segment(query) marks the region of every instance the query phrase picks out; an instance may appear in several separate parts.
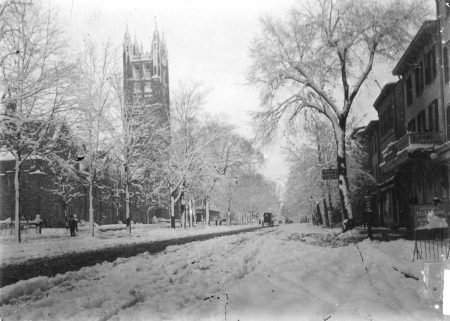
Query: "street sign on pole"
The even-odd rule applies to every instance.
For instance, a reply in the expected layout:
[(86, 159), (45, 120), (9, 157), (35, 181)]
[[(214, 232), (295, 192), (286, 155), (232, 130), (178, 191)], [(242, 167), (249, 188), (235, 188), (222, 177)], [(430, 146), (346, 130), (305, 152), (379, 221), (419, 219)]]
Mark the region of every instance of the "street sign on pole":
[(322, 172), (322, 178), (323, 180), (338, 179), (338, 172), (337, 168), (333, 168), (329, 169), (323, 169)]

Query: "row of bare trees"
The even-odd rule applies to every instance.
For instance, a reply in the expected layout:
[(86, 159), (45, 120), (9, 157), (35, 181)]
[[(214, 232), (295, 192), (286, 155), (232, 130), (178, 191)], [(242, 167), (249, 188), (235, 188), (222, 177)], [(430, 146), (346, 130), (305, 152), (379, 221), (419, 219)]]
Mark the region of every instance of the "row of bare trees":
[[(16, 240), (20, 243), (20, 177), (28, 160), (40, 160), (46, 164), (46, 170), (53, 183), (47, 190), (58, 195), (65, 211), (72, 201), (84, 194), (89, 198), (89, 234), (94, 236), (94, 190), (103, 190), (117, 210), (124, 206), (127, 220), (131, 219), (130, 200), (139, 198), (148, 210), (155, 207), (169, 207), (173, 223), (175, 218), (175, 205), (181, 199), (193, 209), (199, 204), (204, 204), (206, 211), (205, 221), (209, 223), (209, 209), (211, 205), (236, 216), (239, 211), (248, 214), (263, 210), (242, 206), (244, 200), (228, 202), (225, 207), (222, 203), (228, 194), (236, 195), (236, 187), (229, 184), (231, 178), (245, 183), (240, 177), (258, 176), (259, 189), (271, 191), (271, 184), (255, 173), (263, 158), (250, 141), (238, 135), (233, 127), (217, 117), (205, 116), (201, 109), (207, 93), (199, 84), (188, 85), (180, 84), (172, 94), (170, 116), (170, 123), (161, 121), (161, 112), (167, 112), (167, 106), (136, 101), (130, 104), (124, 96), (122, 73), (116, 49), (110, 43), (101, 46), (88, 39), (77, 50), (67, 44), (53, 9), (42, 7), (39, 2), (5, 1), (0, 6), (0, 50), (1, 68), (0, 95), (1, 99), (0, 148), (2, 153), (10, 153), (15, 158), (15, 211), (14, 215)], [(274, 208), (276, 199), (272, 198)]]

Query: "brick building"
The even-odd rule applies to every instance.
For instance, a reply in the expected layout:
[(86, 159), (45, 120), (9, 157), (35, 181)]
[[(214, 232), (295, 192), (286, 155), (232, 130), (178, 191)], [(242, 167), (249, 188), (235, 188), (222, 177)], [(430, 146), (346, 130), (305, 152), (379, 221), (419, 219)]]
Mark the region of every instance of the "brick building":
[(411, 226), (410, 206), (418, 204), (431, 204), (433, 197), (438, 197), (446, 202), (450, 200), (449, 182), (450, 158), (450, 83), (449, 75), (450, 43), (450, 0), (436, 0), (437, 19), (424, 22), (393, 70), (393, 75), (398, 76), (400, 81), (385, 85), (374, 104), (379, 117), (379, 128), (377, 133), (372, 132), (372, 140), (379, 139), (379, 148), (371, 150), (372, 157), (380, 160), (377, 179), (378, 187), (377, 193), (379, 214), (384, 225), (391, 226)]

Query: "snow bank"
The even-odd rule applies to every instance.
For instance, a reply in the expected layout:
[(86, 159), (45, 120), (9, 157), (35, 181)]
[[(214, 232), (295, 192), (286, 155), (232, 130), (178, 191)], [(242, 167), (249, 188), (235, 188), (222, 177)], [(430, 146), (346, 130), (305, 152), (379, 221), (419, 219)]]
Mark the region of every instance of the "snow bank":
[(78, 252), (92, 250), (107, 247), (113, 247), (122, 244), (144, 243), (152, 241), (169, 239), (181, 237), (240, 229), (250, 227), (248, 226), (206, 226), (202, 228), (200, 225), (192, 229), (185, 229), (178, 228), (174, 230), (166, 227), (160, 227), (154, 224), (140, 224), (132, 225), (132, 230), (131, 234), (126, 230), (121, 228), (126, 226), (118, 224), (98, 226), (95, 230), (95, 237), (90, 236), (88, 230), (88, 226), (79, 226), (79, 231), (76, 237), (70, 237), (69, 230), (62, 228), (42, 228), (42, 234), (38, 234), (33, 230), (22, 235), (22, 243), (18, 244), (14, 241), (14, 235), (11, 234), (9, 229), (5, 230), (0, 230), (0, 245), (0, 265), (23, 262), (32, 258), (50, 257), (73, 252)]

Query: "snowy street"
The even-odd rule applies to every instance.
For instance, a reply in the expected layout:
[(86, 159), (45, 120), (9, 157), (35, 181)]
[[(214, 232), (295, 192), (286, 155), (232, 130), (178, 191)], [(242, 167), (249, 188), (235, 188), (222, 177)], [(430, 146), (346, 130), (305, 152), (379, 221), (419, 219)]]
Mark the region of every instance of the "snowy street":
[(357, 231), (338, 235), (337, 230), (327, 230), (307, 224), (291, 224), (273, 228), (170, 247), (160, 254), (152, 255), (145, 253), (132, 258), (118, 259), (112, 263), (105, 263), (50, 278), (40, 277), (20, 282), (0, 289), (1, 317), (7, 320), (329, 320), (442, 320), (442, 311), (434, 307), (435, 303), (426, 290), (420, 273), (424, 263), (417, 262), (411, 263), (413, 242), (401, 240), (389, 242), (365, 241), (357, 243)]

